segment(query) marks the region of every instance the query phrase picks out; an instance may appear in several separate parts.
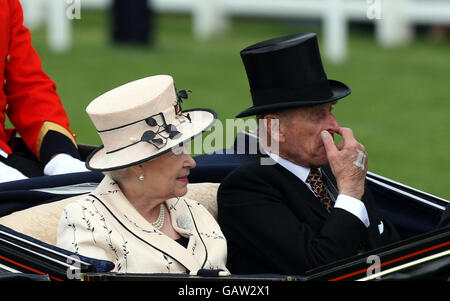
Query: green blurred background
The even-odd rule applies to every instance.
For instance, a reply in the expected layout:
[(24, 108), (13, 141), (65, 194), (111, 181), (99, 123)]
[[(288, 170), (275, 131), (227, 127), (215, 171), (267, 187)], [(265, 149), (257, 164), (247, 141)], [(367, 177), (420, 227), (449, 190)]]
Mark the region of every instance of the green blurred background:
[[(155, 27), (155, 40), (152, 47), (113, 46), (110, 37), (110, 19), (107, 12), (83, 10), (81, 19), (73, 21), (73, 47), (64, 54), (53, 53), (48, 49), (45, 28), (38, 28), (32, 31), (33, 43), (41, 57), (44, 69), (54, 80), (70, 119), (72, 129), (76, 134), (79, 143), (100, 145), (100, 141), (93, 126), (84, 109), (92, 99), (109, 90), (127, 82), (154, 74), (171, 74), (175, 79), (177, 88), (188, 88), (194, 90), (182, 108), (207, 107), (215, 109), (223, 121), (252, 105), (245, 71), (238, 52), (248, 45), (273, 37), (300, 32), (317, 32), (321, 43), (321, 27), (315, 24), (273, 19), (254, 19), (232, 18), (230, 32), (206, 41), (196, 41), (192, 34), (190, 15), (157, 15)], [(358, 140), (365, 145), (368, 151), (371, 171), (413, 187), (450, 200), (450, 159), (448, 153), (450, 146), (448, 131), (450, 127), (449, 77), (450, 67), (450, 40), (435, 42), (425, 35), (418, 35), (411, 44), (396, 49), (385, 49), (377, 44), (373, 31), (358, 27), (352, 27), (349, 34), (348, 57), (344, 63), (336, 65), (329, 62), (324, 58), (324, 65), (329, 78), (342, 81), (351, 87), (353, 93), (339, 102), (334, 111), (341, 126), (352, 128)]]

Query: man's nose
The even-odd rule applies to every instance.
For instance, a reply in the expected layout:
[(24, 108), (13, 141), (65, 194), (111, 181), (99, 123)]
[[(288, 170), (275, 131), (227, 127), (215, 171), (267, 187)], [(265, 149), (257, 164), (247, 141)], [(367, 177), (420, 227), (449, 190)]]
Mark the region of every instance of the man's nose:
[(335, 133), (338, 131), (340, 127), (334, 115), (330, 112), (329, 111), (326, 122), (326, 126), (325, 130), (329, 131), (331, 133)]

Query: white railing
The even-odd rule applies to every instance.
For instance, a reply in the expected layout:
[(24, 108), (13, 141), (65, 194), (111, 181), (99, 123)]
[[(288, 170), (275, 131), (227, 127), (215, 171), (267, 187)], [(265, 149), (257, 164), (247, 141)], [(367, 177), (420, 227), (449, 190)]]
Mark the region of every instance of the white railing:
[[(376, 26), (376, 38), (384, 46), (391, 47), (407, 43), (412, 37), (413, 33), (411, 29), (411, 24), (450, 24), (450, 0), (149, 0), (150, 5), (158, 12), (183, 13), (193, 14), (192, 30), (196, 39), (207, 39), (226, 30), (230, 16), (244, 16), (286, 18), (317, 18), (322, 20), (324, 49), (326, 57), (333, 62), (341, 62), (347, 55), (347, 42), (348, 22), (354, 20), (374, 22)], [(82, 9), (107, 9), (111, 4), (112, 0), (21, 0), (24, 10), (26, 25), (33, 27), (41, 21), (47, 20), (48, 30), (48, 41), (51, 48), (56, 51), (65, 51), (71, 46), (71, 19), (82, 16)]]

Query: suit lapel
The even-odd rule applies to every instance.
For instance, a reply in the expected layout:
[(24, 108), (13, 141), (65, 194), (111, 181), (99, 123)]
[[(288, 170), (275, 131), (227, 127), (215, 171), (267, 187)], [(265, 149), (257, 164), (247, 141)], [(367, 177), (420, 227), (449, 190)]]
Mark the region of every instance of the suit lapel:
[[(176, 231), (182, 235), (189, 237), (189, 241), (188, 248), (185, 248), (178, 243), (155, 228), (145, 219), (125, 197), (116, 183), (108, 177), (106, 175), (93, 195), (118, 222), (127, 231), (144, 243), (166, 254), (174, 259), (190, 271), (195, 271), (201, 268), (205, 260), (206, 254), (205, 245), (198, 241), (201, 239), (195, 229), (188, 230), (178, 226), (178, 221), (182, 215), (186, 223), (196, 224), (192, 219), (192, 215), (187, 205), (183, 200), (179, 198), (167, 200), (166, 203), (171, 213), (171, 221)], [(193, 246), (199, 247), (196, 252), (192, 251)]]
[(322, 175), (323, 180), (326, 186), (330, 191), (333, 195), (335, 199), (336, 199), (339, 193), (337, 187), (337, 183), (335, 178), (333, 174), (332, 173), (331, 169), (328, 165), (326, 166), (321, 167)]

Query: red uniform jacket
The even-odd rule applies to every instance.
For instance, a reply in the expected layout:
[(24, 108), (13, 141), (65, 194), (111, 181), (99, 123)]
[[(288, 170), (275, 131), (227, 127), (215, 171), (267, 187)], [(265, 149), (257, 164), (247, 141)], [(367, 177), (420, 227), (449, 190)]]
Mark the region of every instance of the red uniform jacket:
[(44, 137), (50, 129), (68, 136), (75, 145), (74, 136), (69, 128), (69, 121), (60, 99), (56, 92), (55, 83), (41, 70), (41, 62), (37, 53), (31, 43), (31, 36), (29, 30), (23, 26), (23, 12), (19, 0), (0, 0), (0, 84), (2, 88), (0, 92), (0, 148), (10, 154), (12, 150), (8, 142), (14, 135), (15, 131), (5, 128), (5, 122), (6, 114), (30, 150), (39, 158), (41, 144)]

